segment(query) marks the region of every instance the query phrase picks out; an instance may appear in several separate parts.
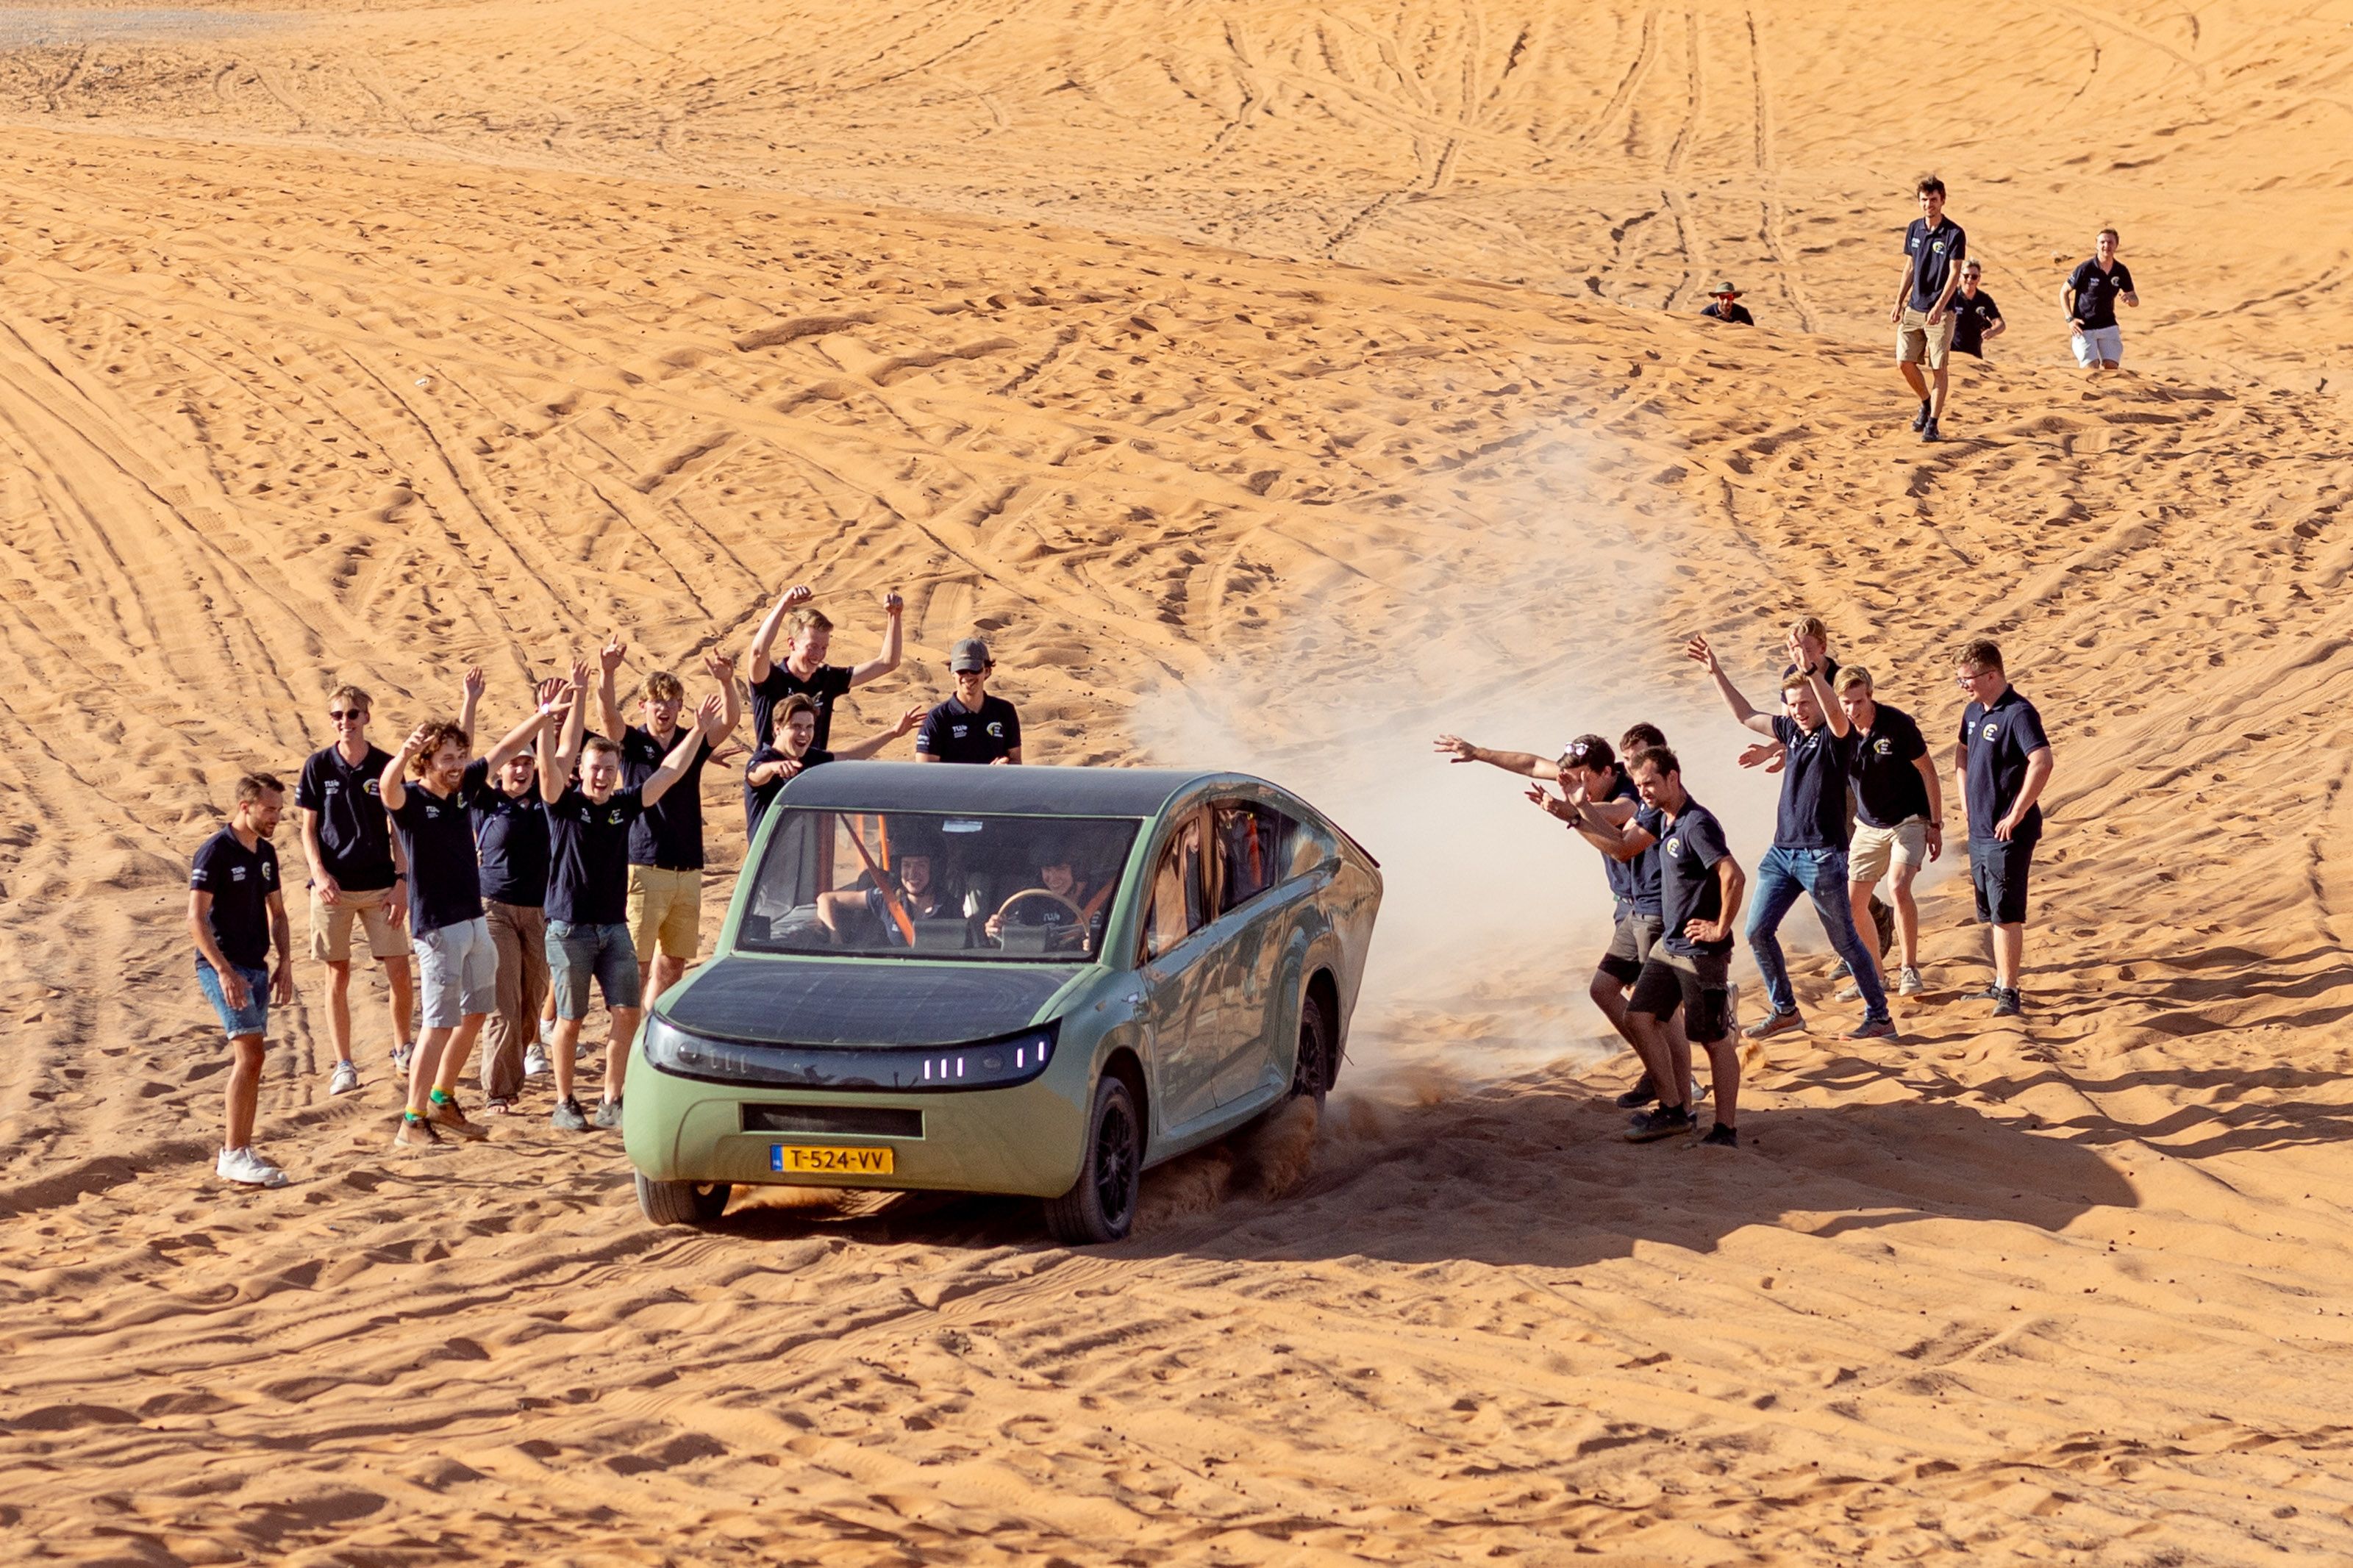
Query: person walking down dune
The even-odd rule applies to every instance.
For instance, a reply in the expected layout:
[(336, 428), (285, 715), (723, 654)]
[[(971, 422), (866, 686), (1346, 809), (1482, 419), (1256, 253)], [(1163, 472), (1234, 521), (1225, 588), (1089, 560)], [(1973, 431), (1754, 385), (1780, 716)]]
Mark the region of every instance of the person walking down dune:
[[(1890, 879), (1900, 958), (1897, 993), (1909, 996), (1926, 990), (1918, 967), (1918, 911), (1912, 887), (1921, 869), (1943, 852), (1941, 794), (1937, 773), (1924, 737), (1910, 714), (1875, 700), (1873, 676), (1860, 666), (1841, 669), (1835, 682), (1835, 697), (1852, 729), (1844, 742), (1856, 822), (1849, 847), (1850, 899), (1859, 936), (1874, 944), (1884, 973), (1887, 943), (1872, 919), (1873, 889), (1883, 877)], [(1859, 983), (1839, 993), (1841, 1001), (1860, 997)]]
[(2063, 300), (2071, 330), (2071, 345), (2079, 367), (2090, 371), (2118, 369), (2122, 359), (2121, 330), (2115, 311), (2117, 302), (2137, 309), (2138, 300), (2129, 268), (2116, 257), (2121, 239), (2116, 229), (2104, 227), (2096, 237), (2094, 255), (2076, 267), (2063, 288)]
[(1982, 273), (1979, 264), (1972, 258), (1962, 268), (1961, 286), (1949, 303), (1954, 319), (1953, 351), (1983, 360), (1985, 343), (2000, 335), (2007, 328), (1992, 296), (1979, 288)]
[(373, 702), (366, 691), (345, 683), (329, 694), (328, 715), (338, 740), (308, 757), (298, 778), (295, 797), (309, 873), (311, 954), (329, 970), (328, 1026), (336, 1062), (330, 1083), (330, 1094), (350, 1093), (361, 1084), (353, 1051), (350, 1002), (353, 925), (355, 920), (365, 931), (370, 952), (385, 973), (393, 1029), (395, 1070), (406, 1073), (411, 1048), (414, 1003), (409, 940), (405, 926), (408, 910), (407, 871), (402, 851), (395, 845), (380, 798), (378, 780), (390, 755), (366, 740)]
[(1948, 302), (1958, 285), (1968, 243), (1965, 230), (1944, 216), (1947, 194), (1942, 180), (1934, 174), (1922, 177), (1915, 188), (1923, 216), (1909, 224), (1903, 245), (1907, 259), (1890, 321), (1897, 327), (1897, 358), (1905, 384), (1923, 401), (1912, 426), (1926, 441), (1937, 441), (1948, 388), (1948, 356), (1955, 327)]
[[(222, 1022), (233, 1056), (227, 1082), (224, 1142), (215, 1167), (220, 1178), (241, 1184), (273, 1187), (287, 1184), (284, 1172), (258, 1154), (252, 1142), (269, 1005), (290, 1005), (294, 998), (290, 934), (272, 837), (283, 809), (283, 786), (275, 776), (259, 773), (238, 780), (230, 820), (198, 849), (192, 864), (187, 917), (200, 987)], [(273, 945), (280, 957), (274, 972), (267, 964)]]
[(2053, 755), (2038, 710), (2007, 680), (2001, 651), (1991, 640), (1966, 644), (1956, 658), (1956, 680), (1968, 695), (1954, 765), (1968, 828), (1970, 864), (1978, 921), (1990, 928), (1993, 982), (1976, 997), (1992, 1001), (1996, 1016), (2017, 1016), (2022, 1010), (2020, 984), (2031, 863), (2043, 826), (2039, 800), (2053, 770)]

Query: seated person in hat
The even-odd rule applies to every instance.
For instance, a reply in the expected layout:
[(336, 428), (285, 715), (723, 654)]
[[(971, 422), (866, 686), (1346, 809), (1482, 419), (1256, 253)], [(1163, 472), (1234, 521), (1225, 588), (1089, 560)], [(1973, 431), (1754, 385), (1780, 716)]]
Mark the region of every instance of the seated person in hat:
[(1755, 325), (1754, 318), (1748, 310), (1736, 303), (1741, 292), (1729, 281), (1724, 281), (1714, 292), (1713, 302), (1699, 312), (1704, 316), (1732, 324)]
[(977, 637), (959, 640), (951, 651), (950, 668), (955, 679), (956, 694), (929, 710), (916, 739), (916, 756), (919, 763), (1017, 763), (1023, 762), (1019, 718), (1012, 703), (987, 692), (987, 684), (994, 667), (987, 645)]

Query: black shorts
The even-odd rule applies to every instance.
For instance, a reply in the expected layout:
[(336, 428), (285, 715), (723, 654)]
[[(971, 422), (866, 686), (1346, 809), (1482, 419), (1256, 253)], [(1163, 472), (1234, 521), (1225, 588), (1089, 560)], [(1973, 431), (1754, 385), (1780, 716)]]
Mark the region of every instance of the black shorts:
[(1664, 926), (1661, 916), (1629, 912), (1619, 917), (1612, 941), (1597, 966), (1598, 972), (1612, 978), (1622, 987), (1634, 985)]
[(1990, 924), (2021, 924), (2027, 918), (2030, 868), (2035, 844), (2031, 840), (1972, 837), (1968, 841), (1971, 876), (1975, 890), (1977, 916), (1981, 922)]
[(1710, 1044), (1722, 1038), (1727, 1031), (1729, 954), (1680, 955), (1660, 949), (1644, 963), (1629, 1001), (1629, 1010), (1645, 1013), (1664, 1022), (1672, 1018), (1679, 1008), (1684, 1012), (1685, 1037), (1695, 1044)]

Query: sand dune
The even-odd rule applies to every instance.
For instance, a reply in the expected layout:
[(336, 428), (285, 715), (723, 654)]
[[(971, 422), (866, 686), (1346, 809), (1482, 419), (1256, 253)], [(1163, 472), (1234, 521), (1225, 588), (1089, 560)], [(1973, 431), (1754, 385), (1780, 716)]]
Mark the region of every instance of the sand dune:
[[(2346, 1392), (2352, 900), (2345, 363), (2353, 8), (1994, 8), (1892, 18), (1820, 0), (1778, 10), (1519, 7), (491, 4), (0, 15), (0, 1519), (26, 1560), (80, 1562), (1426, 1562), (2231, 1563), (2345, 1557), (2353, 1538)], [(778, 586), (807, 578), (859, 647), (887, 586), (909, 597), (909, 668), (859, 696), (849, 734), (939, 686), (955, 637), (987, 633), (1043, 761), (1244, 758), (1333, 801), (1402, 868), (1382, 937), (1383, 987), (1321, 1127), (1290, 1122), (1157, 1173), (1137, 1237), (1090, 1254), (1050, 1248), (1028, 1209), (977, 1200), (754, 1204), (707, 1237), (644, 1226), (617, 1154), (522, 1119), (479, 1152), (395, 1158), (381, 1012), (363, 1011), (364, 1092), (329, 1101), (318, 971), (274, 1037), (261, 1134), (299, 1183), (251, 1196), (210, 1177), (224, 1060), (187, 973), (184, 867), (243, 769), (296, 767), (342, 679), (375, 689), (385, 731), (450, 704), (467, 664), (491, 668), (492, 722), (567, 648), (623, 631), (638, 672), (736, 644)], [(1583, 987), (1597, 870), (1488, 773), (1430, 762), (1428, 735), (1460, 724), (1526, 746), (1660, 715), (1754, 860), (1770, 802), (1676, 647), (1706, 628), (1754, 683), (1803, 608), (1941, 737), (1957, 719), (1944, 655), (1963, 636), (1997, 635), (2061, 747), (2023, 1026), (1956, 1000), (1977, 936), (1950, 885), (1928, 900), (1936, 994), (1900, 1010), (1901, 1046), (1837, 1041), (1820, 960), (1801, 966), (1819, 1028), (1758, 1064), (1736, 1156), (1622, 1146)], [(1915, 444), (1880, 340), (1909, 176), (1941, 168), (2017, 326), (1958, 382), (1947, 446)], [(2144, 286), (2126, 374), (2088, 386), (2046, 321), (2061, 269), (2112, 218)], [(1725, 272), (1751, 288), (1765, 331), (1709, 332), (1686, 310)], [(712, 788), (716, 862), (741, 857), (735, 813)], [(1915, 60), (1983, 60), (1928, 92)]]

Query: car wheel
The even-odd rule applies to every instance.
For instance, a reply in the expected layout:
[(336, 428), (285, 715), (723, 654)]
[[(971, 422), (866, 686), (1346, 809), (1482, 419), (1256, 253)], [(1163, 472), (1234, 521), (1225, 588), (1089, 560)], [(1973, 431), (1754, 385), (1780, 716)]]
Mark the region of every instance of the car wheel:
[(636, 1191), (643, 1213), (649, 1221), (660, 1225), (707, 1225), (720, 1219), (733, 1193), (731, 1184), (696, 1184), (688, 1182), (651, 1180), (640, 1173), (636, 1176)]
[(1291, 1094), (1293, 1098), (1311, 1095), (1320, 1105), (1334, 1078), (1332, 1031), (1320, 999), (1312, 991), (1303, 998), (1298, 1046)]
[(1119, 1240), (1129, 1234), (1137, 1209), (1144, 1135), (1132, 1091), (1122, 1079), (1107, 1075), (1097, 1084), (1089, 1121), (1085, 1159), (1076, 1183), (1068, 1193), (1043, 1204), (1048, 1226), (1056, 1240), (1071, 1245), (1093, 1245)]

